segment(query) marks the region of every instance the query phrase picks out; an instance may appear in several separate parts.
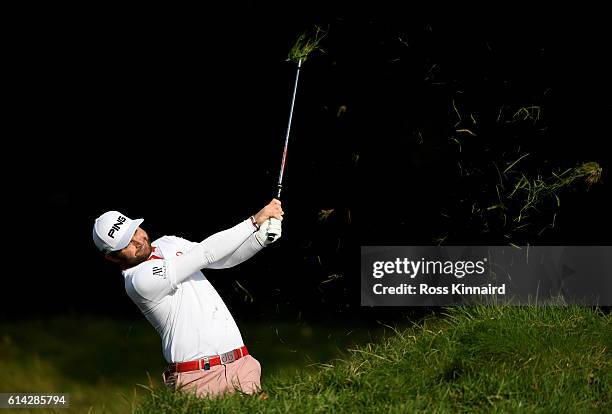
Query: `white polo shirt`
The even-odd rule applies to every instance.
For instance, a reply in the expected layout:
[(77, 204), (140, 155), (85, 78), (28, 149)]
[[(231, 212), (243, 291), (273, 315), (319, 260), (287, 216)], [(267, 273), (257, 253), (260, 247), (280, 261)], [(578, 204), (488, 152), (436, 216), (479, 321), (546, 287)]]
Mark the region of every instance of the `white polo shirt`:
[(212, 235), (200, 243), (196, 243), (174, 236), (163, 236), (152, 243), (154, 249), (148, 260), (134, 267), (123, 271), (126, 292), (161, 336), (164, 357), (169, 362), (181, 362), (199, 359), (203, 357), (224, 353), (244, 345), (239, 329), (224, 302), (215, 289), (200, 270), (204, 268), (222, 269), (234, 266), (245, 261), (263, 248), (254, 236), (254, 228), (249, 219), (231, 228)]

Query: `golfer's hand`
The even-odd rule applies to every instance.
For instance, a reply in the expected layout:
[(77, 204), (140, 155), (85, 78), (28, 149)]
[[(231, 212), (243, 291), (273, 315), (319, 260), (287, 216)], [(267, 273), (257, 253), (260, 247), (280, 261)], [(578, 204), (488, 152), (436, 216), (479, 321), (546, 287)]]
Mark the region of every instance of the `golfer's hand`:
[(254, 217), (255, 220), (258, 226), (262, 226), (269, 218), (275, 218), (281, 221), (284, 213), (281, 207), (281, 203), (278, 199), (273, 199), (270, 203), (260, 210)]
[(255, 234), (255, 236), (261, 245), (265, 247), (279, 239), (281, 237), (282, 229), (281, 220), (276, 218), (272, 217), (261, 225), (259, 230)]

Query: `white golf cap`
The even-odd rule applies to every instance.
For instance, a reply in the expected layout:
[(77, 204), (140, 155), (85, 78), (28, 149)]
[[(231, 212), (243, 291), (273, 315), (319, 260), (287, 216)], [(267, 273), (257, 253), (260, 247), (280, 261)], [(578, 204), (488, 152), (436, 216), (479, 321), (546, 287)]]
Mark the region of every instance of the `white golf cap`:
[(97, 248), (105, 254), (125, 248), (130, 242), (136, 230), (144, 220), (140, 219), (133, 220), (117, 211), (108, 211), (96, 219), (93, 228), (93, 240)]

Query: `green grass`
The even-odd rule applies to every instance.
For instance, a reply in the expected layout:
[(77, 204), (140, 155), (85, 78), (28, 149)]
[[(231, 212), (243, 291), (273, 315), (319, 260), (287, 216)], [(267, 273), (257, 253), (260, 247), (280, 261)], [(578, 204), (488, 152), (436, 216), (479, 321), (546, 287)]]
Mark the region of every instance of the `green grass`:
[(255, 396), (232, 395), (219, 399), (199, 399), (153, 387), (148, 397), (136, 411), (142, 413), (243, 412), (247, 413), (270, 412), (342, 412), (346, 413), (467, 412), (534, 412), (538, 413), (611, 412), (611, 363), (609, 352), (612, 342), (611, 316), (589, 308), (552, 306), (544, 307), (481, 307), (453, 308), (446, 311), (444, 317), (431, 318), (409, 329), (401, 329), (391, 337), (353, 349), (350, 356), (319, 365), (317, 371), (301, 372), (291, 377), (271, 375), (262, 379), (263, 393)]
[(287, 59), (295, 63), (304, 62), (308, 59), (309, 55), (318, 50), (322, 51), (320, 43), (327, 33), (322, 29), (317, 26), (312, 31), (312, 33), (305, 32), (299, 36), (291, 48)]
[[(154, 385), (161, 383), (157, 378), (164, 364), (159, 340), (152, 328), (139, 321), (123, 321), (86, 317), (74, 318), (63, 317), (57, 318), (0, 323), (0, 392), (65, 392), (70, 394), (70, 409), (56, 410), (63, 413), (101, 412), (130, 412), (132, 405), (138, 401), (143, 389), (135, 384), (150, 382), (146, 372), (151, 374)], [(32, 409), (33, 413), (51, 412), (50, 410)], [(21, 409), (15, 412), (24, 413), (29, 411)]]
[[(14, 322), (0, 321), (0, 392), (35, 392), (39, 393), (66, 392), (70, 394), (70, 409), (55, 410), (62, 413), (130, 413), (149, 392), (142, 386), (161, 388), (161, 373), (165, 366), (159, 336), (143, 317), (133, 320), (120, 320), (86, 316), (76, 317), (60, 317)], [(340, 355), (346, 347), (378, 339), (384, 332), (383, 326), (366, 326), (357, 322), (341, 324), (337, 323), (311, 324), (301, 321), (271, 321), (266, 322), (248, 323), (238, 322), (248, 348), (262, 364), (264, 377), (292, 378), (297, 370), (308, 373), (317, 369), (311, 364), (323, 362)], [(42, 409), (18, 409), (18, 413), (42, 413), (53, 411)], [(2, 413), (11, 411), (4, 409)]]

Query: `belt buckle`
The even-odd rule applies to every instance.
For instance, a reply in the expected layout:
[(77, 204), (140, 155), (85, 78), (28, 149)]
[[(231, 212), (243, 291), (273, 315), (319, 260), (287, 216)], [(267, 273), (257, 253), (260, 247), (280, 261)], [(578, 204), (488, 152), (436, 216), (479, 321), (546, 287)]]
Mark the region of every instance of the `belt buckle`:
[(234, 351), (230, 351), (223, 354), (221, 354), (221, 363), (225, 365), (231, 363), (235, 361), (235, 356)]
[[(206, 370), (210, 370), (209, 358), (206, 356), (199, 360), (200, 369)], [(204, 365), (202, 368), (202, 361), (204, 361)]]

